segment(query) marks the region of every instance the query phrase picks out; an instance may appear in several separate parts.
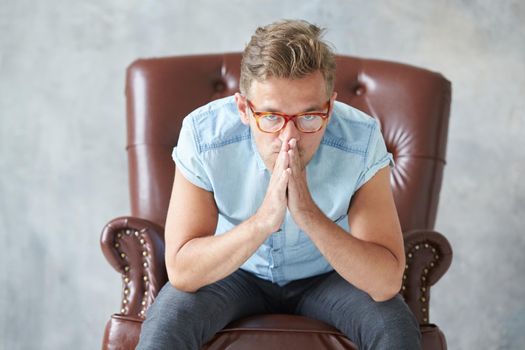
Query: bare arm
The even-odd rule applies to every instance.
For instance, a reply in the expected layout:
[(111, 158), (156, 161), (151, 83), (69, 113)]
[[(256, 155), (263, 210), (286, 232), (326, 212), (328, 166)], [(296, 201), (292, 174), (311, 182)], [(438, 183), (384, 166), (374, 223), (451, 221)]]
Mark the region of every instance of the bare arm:
[(235, 271), (251, 256), (270, 234), (278, 229), (283, 221), (286, 210), (286, 188), (290, 172), (285, 171), (288, 159), (283, 151), (276, 163), (264, 201), (256, 214), (231, 230), (221, 235), (214, 236), (218, 217), (218, 210), (212, 193), (204, 190), (191, 183), (177, 170), (175, 176), (165, 229), (166, 251), (166, 264), (170, 283), (180, 290), (192, 292), (226, 277)]
[(292, 152), (290, 156), (290, 160), (292, 171), (289, 188), (289, 207), (295, 221), (309, 236), (328, 261), (341, 276), (358, 288), (366, 292), (376, 301), (383, 301), (391, 298), (399, 291), (405, 264), (404, 248), (401, 231), (389, 183), (390, 171), (388, 167), (382, 169), (356, 192), (353, 198), (349, 212), (349, 225), (353, 234), (347, 232), (327, 218), (315, 204), (312, 199), (307, 188), (305, 174), (300, 169)]

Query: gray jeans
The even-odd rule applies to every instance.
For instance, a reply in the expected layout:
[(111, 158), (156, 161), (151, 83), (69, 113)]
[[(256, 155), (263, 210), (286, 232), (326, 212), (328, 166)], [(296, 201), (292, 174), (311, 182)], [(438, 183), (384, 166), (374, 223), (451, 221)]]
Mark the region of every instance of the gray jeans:
[(138, 349), (142, 350), (149, 349), (198, 349), (231, 321), (254, 314), (275, 313), (285, 313), (301, 315), (326, 322), (341, 331), (361, 349), (420, 349), (420, 333), (417, 321), (400, 295), (383, 302), (375, 302), (369, 296), (346, 281), (335, 272), (295, 281), (281, 287), (242, 270), (238, 270), (224, 279), (204, 287), (193, 293), (180, 292), (168, 283), (164, 286), (147, 313), (147, 317), (142, 327)]

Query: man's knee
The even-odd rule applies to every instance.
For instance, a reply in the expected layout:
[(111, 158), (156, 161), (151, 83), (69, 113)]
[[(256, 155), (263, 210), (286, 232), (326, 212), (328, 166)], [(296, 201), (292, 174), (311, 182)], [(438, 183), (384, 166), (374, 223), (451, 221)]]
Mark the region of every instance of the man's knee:
[(180, 291), (176, 289), (168, 283), (164, 286), (154, 302), (149, 309), (142, 327), (138, 349), (198, 349), (206, 339), (216, 333), (210, 320), (210, 303), (206, 296), (200, 293), (188, 293)]
[(400, 295), (398, 295), (391, 299), (383, 302), (375, 302), (371, 300), (372, 305), (369, 308), (369, 312), (366, 317), (367, 319), (364, 324), (364, 333), (362, 339), (364, 349), (420, 349), (420, 340), (421, 336), (418, 322)]
[(299, 309), (302, 314), (328, 322), (337, 328), (358, 345), (359, 349), (419, 349), (420, 337), (419, 325), (408, 307), (400, 295), (383, 302), (376, 302), (367, 294), (344, 280), (340, 275), (333, 273), (306, 299), (299, 305)]

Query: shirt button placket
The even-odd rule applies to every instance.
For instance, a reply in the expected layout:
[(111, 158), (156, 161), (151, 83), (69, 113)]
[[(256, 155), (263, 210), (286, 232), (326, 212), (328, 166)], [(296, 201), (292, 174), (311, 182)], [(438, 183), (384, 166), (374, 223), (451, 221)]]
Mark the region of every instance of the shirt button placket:
[(284, 222), (280, 229), (272, 235), (272, 247), (271, 251), (272, 267), (273, 265), (272, 271), (273, 281), (279, 282), (282, 278), (282, 265), (283, 261), (282, 250), (282, 236), (285, 231), (285, 224)]

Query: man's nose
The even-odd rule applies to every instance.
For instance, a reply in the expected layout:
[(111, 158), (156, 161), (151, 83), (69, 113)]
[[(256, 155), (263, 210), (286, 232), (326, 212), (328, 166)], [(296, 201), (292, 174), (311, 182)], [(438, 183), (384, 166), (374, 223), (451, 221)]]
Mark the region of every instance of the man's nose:
[(300, 140), (301, 133), (297, 128), (295, 125), (293, 120), (290, 120), (280, 132), (279, 138), (280, 138), (282, 142), (286, 142), (286, 141), (291, 139), (294, 138), (298, 141)]

